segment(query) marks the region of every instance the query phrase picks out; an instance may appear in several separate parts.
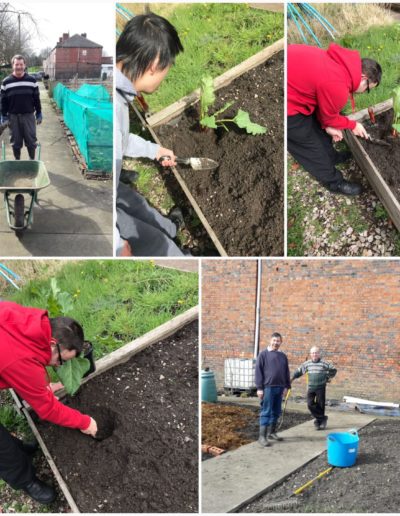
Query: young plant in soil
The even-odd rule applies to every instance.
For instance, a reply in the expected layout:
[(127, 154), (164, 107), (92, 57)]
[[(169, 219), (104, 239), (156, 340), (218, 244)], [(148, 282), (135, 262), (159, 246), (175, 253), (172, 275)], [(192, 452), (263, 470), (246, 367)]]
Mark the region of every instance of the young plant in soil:
[(399, 132), (400, 132), (400, 86), (393, 90), (393, 108), (394, 112), (393, 123), (392, 127), (394, 131), (393, 132), (393, 136), (397, 137)]
[[(71, 395), (75, 394), (79, 388), (81, 381), (83, 377), (90, 367), (90, 361), (85, 358), (77, 357), (67, 361), (56, 369), (56, 373), (63, 385), (67, 393)], [(55, 278), (50, 279), (50, 287), (46, 289), (45, 296), (47, 303), (46, 307), (50, 317), (55, 317), (64, 316), (73, 309), (73, 297), (67, 292), (62, 292), (58, 286)]]
[(234, 104), (232, 101), (228, 102), (219, 110), (209, 115), (209, 110), (213, 105), (215, 101), (215, 96), (212, 77), (205, 77), (201, 79), (200, 94), (200, 125), (204, 128), (218, 129), (221, 125), (227, 132), (229, 130), (226, 124), (231, 123), (236, 124), (240, 129), (245, 129), (247, 133), (252, 135), (265, 134), (267, 129), (264, 127), (251, 121), (248, 112), (239, 109), (235, 117), (223, 119), (217, 117)]

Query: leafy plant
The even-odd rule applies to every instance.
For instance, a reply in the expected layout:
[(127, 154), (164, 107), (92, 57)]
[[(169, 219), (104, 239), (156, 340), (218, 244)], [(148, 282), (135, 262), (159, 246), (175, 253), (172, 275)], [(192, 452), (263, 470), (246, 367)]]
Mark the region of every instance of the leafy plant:
[(400, 132), (400, 85), (393, 90), (393, 106), (394, 112), (393, 127), (396, 131)]
[(245, 111), (239, 109), (235, 117), (223, 119), (219, 119), (218, 116), (234, 104), (234, 102), (226, 102), (222, 108), (212, 114), (209, 114), (209, 110), (215, 102), (215, 97), (212, 77), (203, 77), (201, 81), (200, 92), (200, 126), (216, 129), (221, 126), (227, 131), (229, 130), (226, 124), (229, 123), (235, 123), (240, 129), (245, 129), (248, 134), (257, 135), (266, 133), (266, 128), (251, 121), (249, 114)]
[[(67, 361), (56, 369), (56, 373), (68, 394), (73, 395), (79, 388), (82, 379), (84, 375), (90, 368), (90, 362), (87, 358), (75, 357)], [(45, 290), (46, 308), (50, 317), (55, 317), (64, 316), (72, 310), (74, 305), (74, 297), (69, 293), (60, 289), (55, 278), (50, 279), (50, 287)]]

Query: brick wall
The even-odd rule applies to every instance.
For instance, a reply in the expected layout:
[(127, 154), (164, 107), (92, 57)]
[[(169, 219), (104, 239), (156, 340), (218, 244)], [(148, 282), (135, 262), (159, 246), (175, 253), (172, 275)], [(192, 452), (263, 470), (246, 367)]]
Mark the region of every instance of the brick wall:
[[(281, 349), (288, 354), (292, 371), (307, 358), (310, 347), (317, 345), (322, 348), (325, 358), (334, 363), (338, 369), (338, 375), (329, 386), (329, 397), (341, 398), (344, 394), (398, 402), (400, 394), (400, 262), (392, 260), (263, 260), (260, 336), (261, 350), (266, 346), (273, 331), (279, 331), (285, 338)], [(213, 261), (203, 259), (202, 276), (202, 336), (203, 364), (215, 371), (219, 389), (223, 386), (223, 358), (243, 357), (252, 358), (254, 342), (255, 304), (257, 261), (251, 260)], [(294, 383), (293, 395), (305, 393), (305, 380), (301, 379)]]
[(100, 78), (102, 58), (102, 48), (62, 48), (56, 47), (52, 52), (56, 55), (53, 59), (54, 75), (56, 79), (64, 79), (71, 78), (77, 73), (79, 77), (94, 78)]

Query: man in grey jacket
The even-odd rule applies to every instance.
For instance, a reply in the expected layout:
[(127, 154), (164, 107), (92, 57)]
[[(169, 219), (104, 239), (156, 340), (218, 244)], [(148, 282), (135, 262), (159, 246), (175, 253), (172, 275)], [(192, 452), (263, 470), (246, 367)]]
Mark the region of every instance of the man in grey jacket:
[(173, 240), (177, 232), (177, 224), (151, 207), (143, 196), (120, 181), (123, 156), (137, 158), (141, 157), (157, 160), (162, 156), (167, 156), (171, 159), (162, 162), (164, 166), (175, 165), (175, 156), (173, 152), (129, 132), (129, 104), (138, 93), (151, 93), (156, 91), (172, 65), (177, 54), (184, 51), (175, 28), (165, 19), (152, 13), (144, 15), (136, 16), (128, 22), (117, 42), (116, 63), (116, 117), (117, 121), (116, 154), (116, 178), (117, 192), (116, 199), (117, 221), (117, 255), (152, 256), (182, 256), (183, 254)]

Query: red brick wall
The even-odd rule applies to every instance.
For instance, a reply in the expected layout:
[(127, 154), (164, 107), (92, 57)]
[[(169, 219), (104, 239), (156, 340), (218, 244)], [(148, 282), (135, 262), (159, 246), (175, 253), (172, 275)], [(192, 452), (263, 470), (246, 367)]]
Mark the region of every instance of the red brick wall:
[[(92, 78), (99, 78), (100, 76), (102, 59), (102, 48), (88, 48), (84, 49), (80, 48), (57, 48), (54, 50), (55, 54), (55, 79), (62, 79), (71, 78), (78, 73), (79, 77)], [(86, 51), (86, 55), (84, 55), (84, 51)]]
[[(285, 338), (281, 349), (288, 354), (292, 371), (307, 357), (310, 347), (317, 345), (321, 347), (326, 358), (337, 366), (338, 374), (329, 387), (329, 397), (341, 398), (344, 394), (398, 402), (400, 391), (400, 262), (392, 260), (263, 260), (263, 270), (260, 335), (261, 348), (265, 347), (273, 331), (279, 331)], [(203, 260), (202, 285), (202, 329), (203, 363), (215, 371), (219, 388), (223, 386), (223, 359), (229, 357), (252, 357), (254, 338), (256, 271), (257, 262), (250, 260), (218, 261)], [(305, 382), (303, 378), (294, 383), (293, 395), (305, 393)]]

